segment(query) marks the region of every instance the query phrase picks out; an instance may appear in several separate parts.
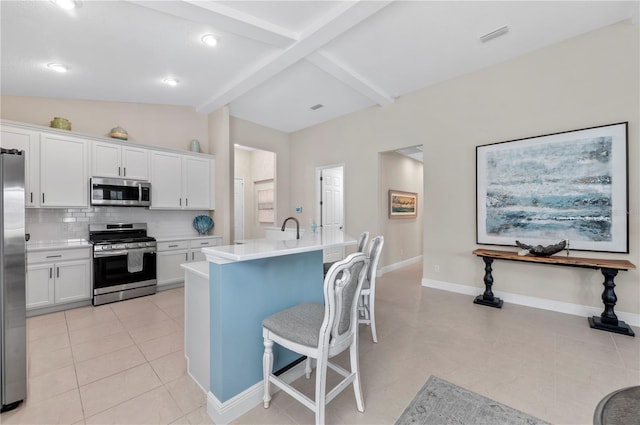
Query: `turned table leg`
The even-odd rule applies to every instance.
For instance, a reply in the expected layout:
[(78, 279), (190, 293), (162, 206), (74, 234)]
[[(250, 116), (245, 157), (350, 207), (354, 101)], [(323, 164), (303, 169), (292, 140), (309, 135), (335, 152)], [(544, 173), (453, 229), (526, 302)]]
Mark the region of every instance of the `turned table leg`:
[(595, 315), (587, 319), (591, 328), (613, 332), (631, 336), (636, 336), (628, 324), (617, 319), (614, 309), (617, 299), (614, 289), (615, 286), (614, 279), (618, 272), (616, 269), (602, 268), (601, 271), (605, 279), (603, 283), (604, 289), (602, 295), (602, 300), (604, 304), (604, 310), (599, 317)]
[(492, 267), (493, 258), (487, 257), (482, 257), (485, 264), (485, 277), (484, 275), (485, 290), (483, 294), (478, 296), (474, 299), (474, 303), (497, 308), (501, 308), (504, 302), (499, 298), (494, 296), (491, 288), (493, 284)]

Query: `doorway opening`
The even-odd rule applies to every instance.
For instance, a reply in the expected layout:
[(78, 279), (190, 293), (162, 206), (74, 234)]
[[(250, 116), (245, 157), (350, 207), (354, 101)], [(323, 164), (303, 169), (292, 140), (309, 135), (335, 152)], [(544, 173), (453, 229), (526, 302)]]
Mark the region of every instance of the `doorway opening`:
[(276, 217), (276, 153), (236, 144), (234, 150), (234, 208), (233, 215), (234, 219), (232, 240), (237, 241), (245, 239), (256, 239), (263, 238), (265, 234), (265, 227), (274, 226)]

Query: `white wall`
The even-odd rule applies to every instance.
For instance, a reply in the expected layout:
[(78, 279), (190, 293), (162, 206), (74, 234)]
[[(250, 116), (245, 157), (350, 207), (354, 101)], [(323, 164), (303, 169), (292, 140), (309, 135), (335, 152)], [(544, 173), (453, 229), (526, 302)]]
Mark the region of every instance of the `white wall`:
[[(388, 152), (380, 154), (379, 165), (379, 205), (378, 209), (381, 213), (380, 221), (381, 225), (380, 233), (385, 237), (382, 256), (379, 262), (380, 266), (393, 265), (422, 255), (423, 249), (424, 214), (422, 204), (418, 204), (417, 218), (389, 218), (388, 211), (389, 207), (388, 190), (414, 192), (418, 194), (418, 202), (423, 204), (423, 163), (395, 153)], [(371, 237), (376, 236), (376, 232), (372, 232)]]
[[(471, 254), (475, 245), (475, 146), (480, 145), (624, 121), (629, 121), (629, 150), (630, 254), (580, 253), (581, 256), (627, 259), (640, 266), (640, 214), (638, 205), (640, 188), (638, 136), (639, 124), (639, 25), (623, 22), (485, 69), (400, 97), (394, 104), (365, 110), (292, 134), (291, 204), (313, 206), (313, 174), (316, 166), (345, 163), (347, 230), (354, 235), (366, 230), (381, 229), (385, 211), (379, 209), (379, 194), (376, 189), (378, 153), (412, 145), (424, 144), (424, 278), (475, 287), (481, 292), (483, 273), (483, 262)], [(517, 264), (502, 261), (494, 264), (494, 290), (601, 308), (602, 275), (590, 270), (539, 265)], [(617, 311), (640, 314), (640, 271), (620, 272), (616, 279)], [(441, 272), (433, 271), (436, 264)]]

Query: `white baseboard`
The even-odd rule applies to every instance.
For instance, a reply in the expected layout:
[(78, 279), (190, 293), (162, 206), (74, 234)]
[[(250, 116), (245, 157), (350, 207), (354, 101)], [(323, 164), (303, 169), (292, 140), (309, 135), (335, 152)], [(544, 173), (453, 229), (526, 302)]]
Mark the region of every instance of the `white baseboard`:
[[(255, 407), (263, 403), (263, 381), (261, 381), (223, 403), (218, 400), (211, 392), (207, 392), (207, 413), (216, 425), (225, 425), (236, 419)], [(304, 375), (304, 369), (306, 361), (303, 361), (279, 376), (279, 377), (289, 384)], [(276, 391), (278, 387), (272, 386)]]
[[(494, 295), (506, 302), (521, 305), (584, 317), (599, 316), (605, 307), (594, 307), (529, 296), (494, 290)], [(474, 296), (481, 295), (484, 291), (484, 287), (480, 288), (478, 287), (452, 283), (430, 279), (422, 278), (422, 286)], [(632, 326), (640, 326), (640, 314), (616, 311), (616, 316), (621, 320)]]
[(379, 277), (386, 273), (420, 262), (423, 260), (423, 256), (421, 255), (406, 260), (383, 267), (379, 268), (377, 272), (377, 277)]

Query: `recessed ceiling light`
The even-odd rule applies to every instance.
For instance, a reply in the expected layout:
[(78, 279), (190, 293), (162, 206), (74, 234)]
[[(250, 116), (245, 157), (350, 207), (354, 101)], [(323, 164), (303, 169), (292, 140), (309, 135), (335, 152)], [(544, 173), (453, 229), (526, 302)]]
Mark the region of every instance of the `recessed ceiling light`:
[(46, 65), (49, 69), (60, 73), (64, 73), (68, 71), (69, 68), (66, 66), (62, 64), (56, 63), (50, 63)]
[(51, 0), (52, 3), (65, 10), (72, 10), (80, 5), (78, 2), (74, 0)]
[(165, 78), (163, 81), (163, 83), (168, 84), (166, 85), (172, 86), (172, 87), (177, 85), (179, 81), (177, 79), (171, 78)]
[(205, 44), (209, 46), (213, 47), (217, 45), (218, 41), (214, 35), (212, 34), (206, 34), (201, 37), (201, 41)]

